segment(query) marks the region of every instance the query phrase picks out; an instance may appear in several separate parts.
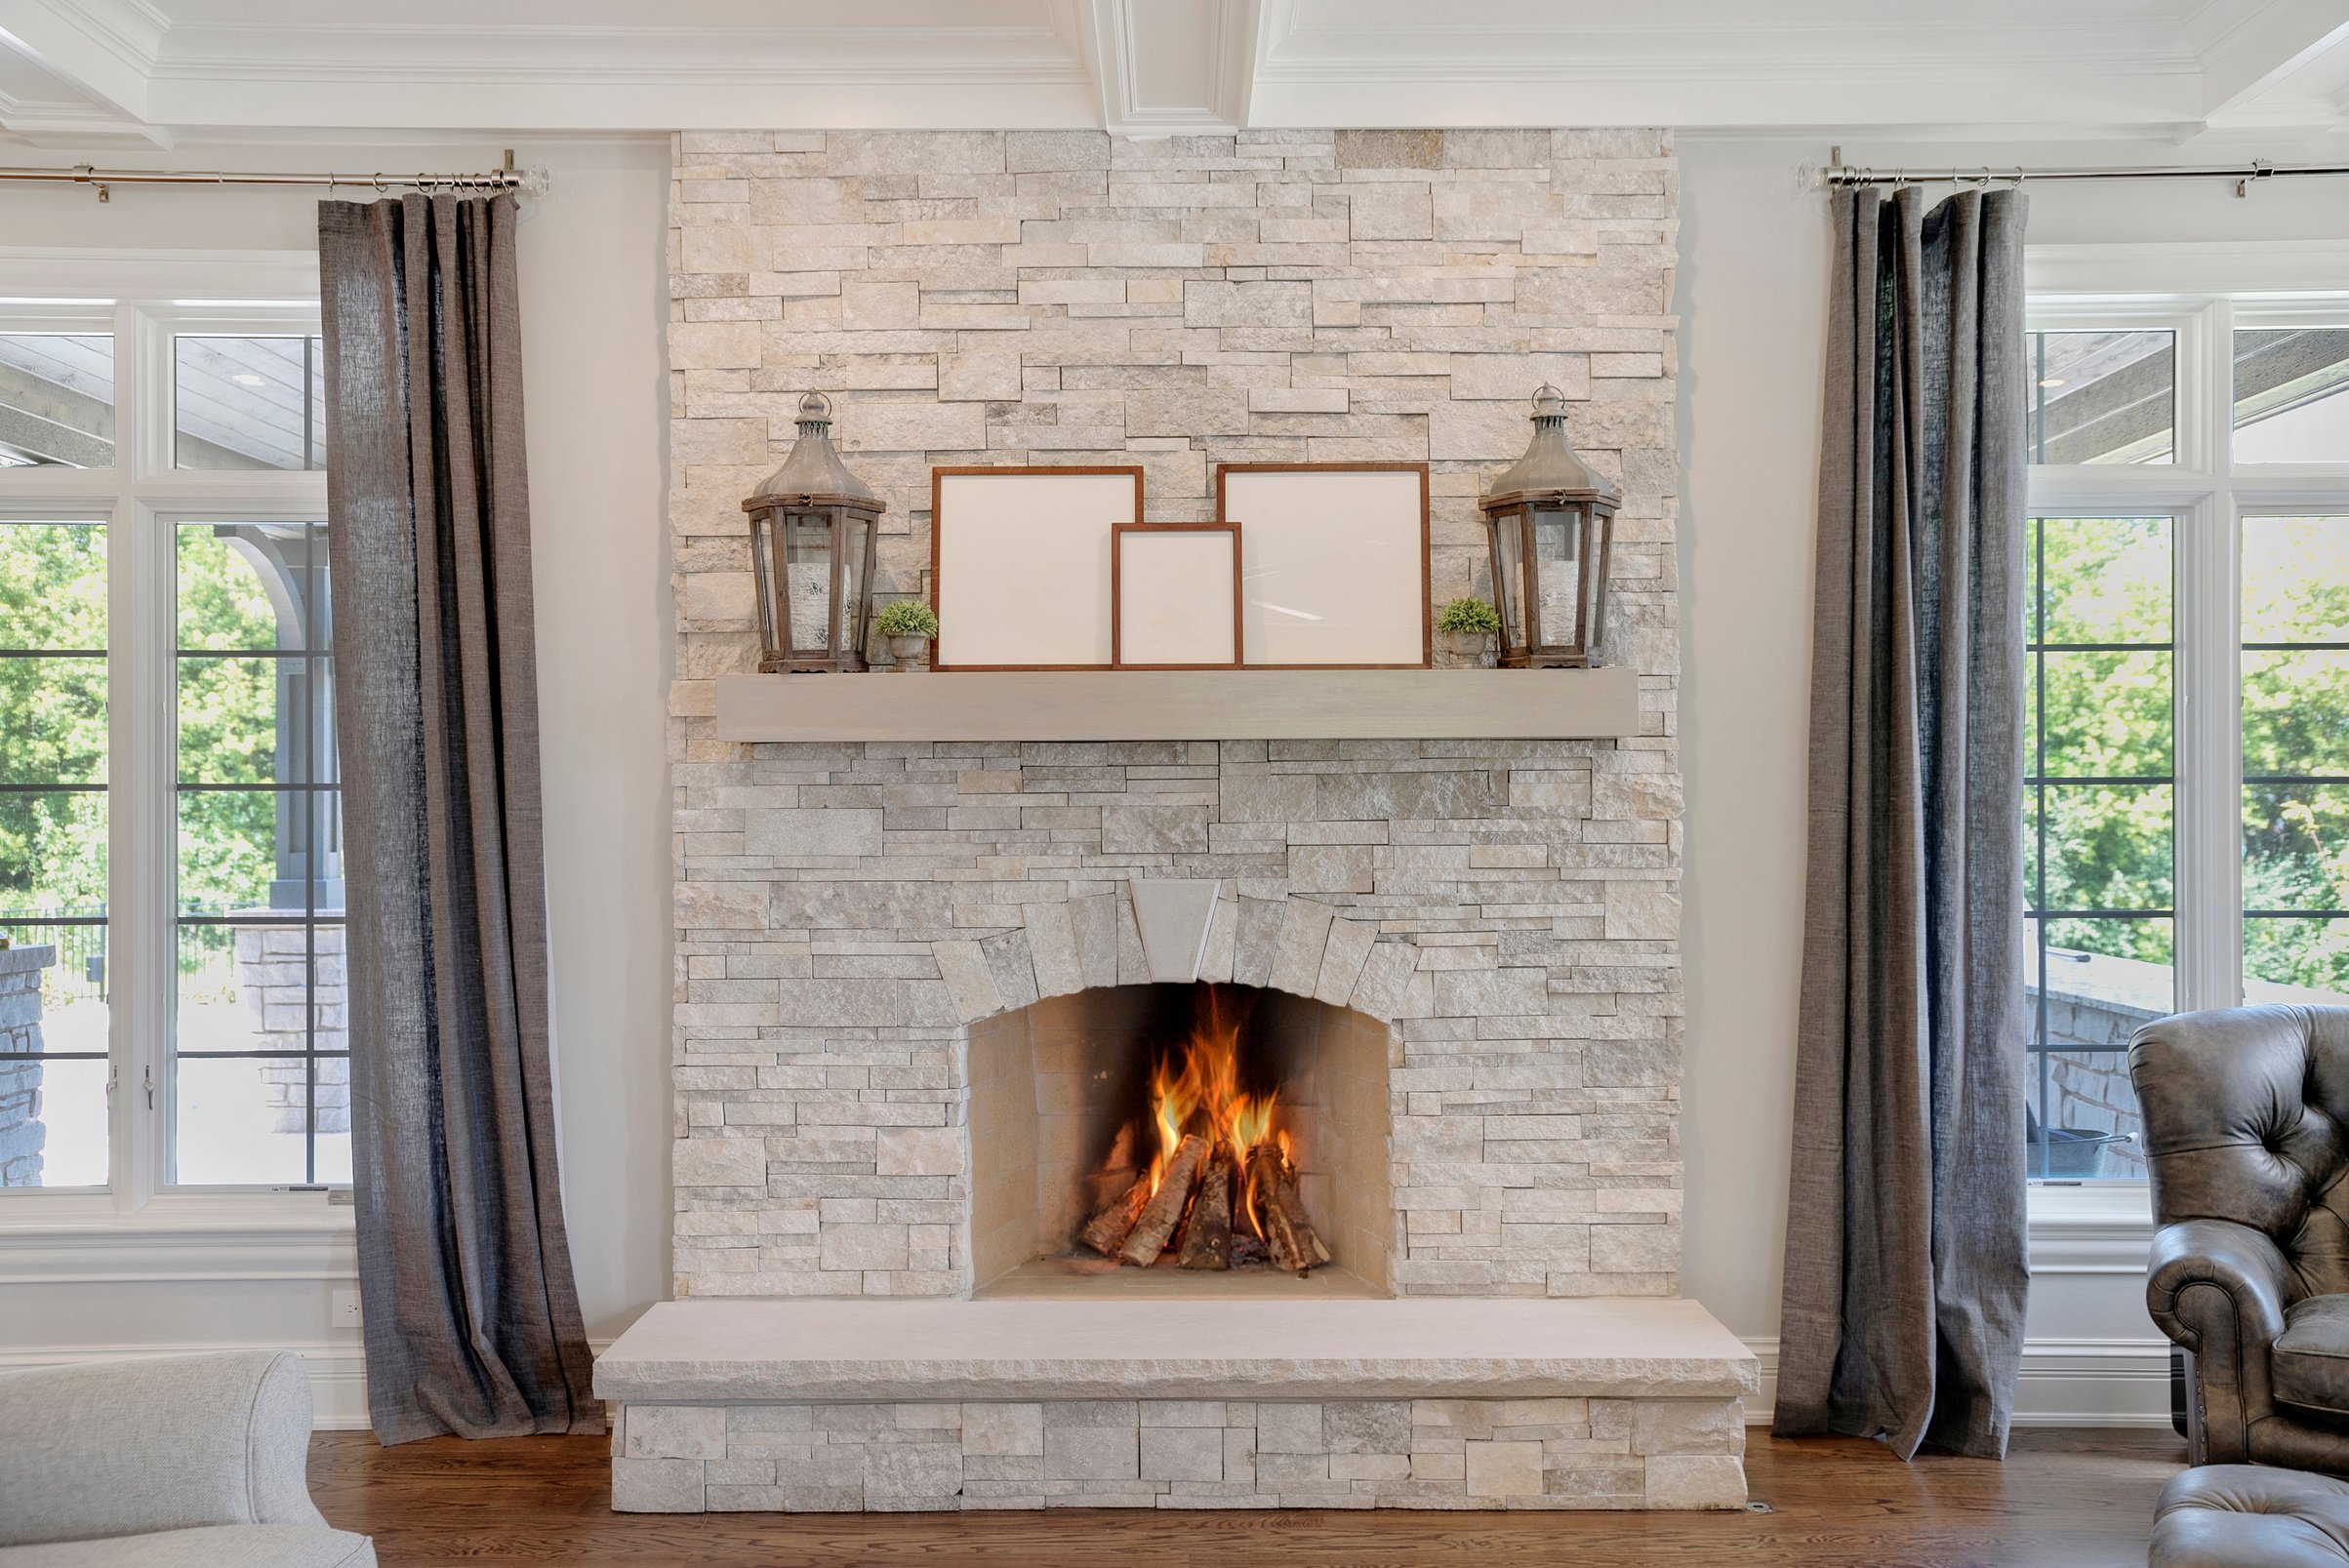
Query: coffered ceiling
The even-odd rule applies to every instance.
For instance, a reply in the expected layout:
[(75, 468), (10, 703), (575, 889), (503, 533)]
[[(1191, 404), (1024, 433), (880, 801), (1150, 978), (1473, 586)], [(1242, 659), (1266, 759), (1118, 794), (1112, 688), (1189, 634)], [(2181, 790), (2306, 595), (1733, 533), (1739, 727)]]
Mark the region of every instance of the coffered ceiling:
[(1866, 132), (1953, 138), (2150, 136), (2180, 141), (2240, 128), (2278, 147), (2349, 127), (2349, 0), (0, 0), (0, 128), (39, 145), (170, 144), (177, 136), (254, 130), (636, 131), (688, 127), (1101, 127), (1147, 135), (1257, 126), (1663, 124), (1688, 129)]

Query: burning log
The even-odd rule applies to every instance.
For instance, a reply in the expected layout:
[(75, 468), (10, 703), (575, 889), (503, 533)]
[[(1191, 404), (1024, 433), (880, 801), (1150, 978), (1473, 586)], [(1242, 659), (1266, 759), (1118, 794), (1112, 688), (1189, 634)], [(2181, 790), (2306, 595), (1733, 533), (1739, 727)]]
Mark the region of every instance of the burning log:
[(1294, 1170), (1272, 1140), (1258, 1144), (1250, 1152), (1248, 1173), (1267, 1246), (1276, 1266), (1303, 1274), (1316, 1266), (1329, 1262), (1332, 1255), (1312, 1225), (1297, 1189)]
[(1121, 1195), (1092, 1218), (1078, 1235), (1084, 1246), (1105, 1257), (1115, 1258), (1128, 1235), (1134, 1227), (1151, 1196), (1149, 1177), (1145, 1173)]
[(1156, 1193), (1150, 1197), (1117, 1255), (1124, 1261), (1146, 1268), (1154, 1263), (1179, 1223), (1209, 1149), (1206, 1139), (1194, 1135), (1185, 1137), (1168, 1164)]
[(1223, 1270), (1231, 1267), (1233, 1192), (1236, 1171), (1235, 1161), (1219, 1148), (1201, 1182), (1177, 1251), (1179, 1267), (1197, 1270)]

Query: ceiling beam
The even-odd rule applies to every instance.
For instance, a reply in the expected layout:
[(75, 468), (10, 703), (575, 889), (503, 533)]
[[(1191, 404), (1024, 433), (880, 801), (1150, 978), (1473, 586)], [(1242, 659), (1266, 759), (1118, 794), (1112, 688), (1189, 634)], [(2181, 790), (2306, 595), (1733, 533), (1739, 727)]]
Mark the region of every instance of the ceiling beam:
[(2190, 17), (2188, 26), (2203, 72), (2203, 117), (2209, 119), (2243, 109), (2295, 69), (2335, 45), (2349, 40), (2349, 0), (2208, 0)]
[(82, 467), (109, 467), (114, 463), (113, 410), (109, 404), (51, 382), (13, 365), (0, 365), (0, 447), (37, 462)]
[(136, 122), (147, 118), (150, 83), (164, 30), (152, 12), (122, 0), (0, 0), (0, 42), (112, 114)]
[(1084, 55), (1100, 100), (1102, 124), (1113, 133), (1130, 135), (1231, 134), (1243, 126), (1259, 54), (1259, 0), (1080, 0), (1079, 17)]

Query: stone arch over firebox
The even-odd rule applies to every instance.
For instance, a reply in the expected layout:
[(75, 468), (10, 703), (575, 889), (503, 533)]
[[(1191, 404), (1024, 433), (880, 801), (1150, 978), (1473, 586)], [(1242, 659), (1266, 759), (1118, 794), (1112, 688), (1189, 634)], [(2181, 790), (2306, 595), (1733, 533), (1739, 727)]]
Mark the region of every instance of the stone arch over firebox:
[[(1336, 906), (1301, 897), (1262, 900), (1241, 898), (1225, 886), (1217, 894), (1196, 973), (1184, 978), (1262, 986), (1351, 1009), (1390, 1025), (1404, 1015), (1418, 956), (1415, 946), (1404, 941), (1378, 942), (1376, 925), (1352, 918)], [(959, 1021), (966, 1026), (998, 1013), (1091, 987), (1145, 983), (1166, 975), (1153, 972), (1130, 899), (1123, 890), (1023, 906), (1023, 926), (987, 939), (937, 941), (930, 947)]]
[(1330, 1220), (1343, 1228), (1347, 1271), (1381, 1294), (1391, 1289), (1392, 1263), (1403, 1246), (1402, 1226), (1388, 1181), (1394, 1110), (1388, 1070), (1396, 1050), (1394, 1024), (1404, 1008), (1418, 952), (1405, 941), (1377, 942), (1375, 927), (1324, 903), (1301, 898), (1246, 900), (1220, 883), (1198, 911), (1205, 930), (1168, 932), (1163, 911), (1154, 929), (1131, 881), (1111, 893), (1026, 907), (1023, 926), (988, 939), (935, 942), (931, 948), (959, 1022), (957, 1077), (967, 1093), (960, 1126), (962, 1225), (957, 1252), (970, 1287), (985, 1287), (1001, 1268), (1001, 1240), (991, 1237), (990, 1209), (1001, 1207), (989, 1180), (985, 1118), (992, 1074), (1002, 1072), (1000, 1026), (1060, 1000), (1131, 990), (1156, 983), (1192, 981), (1252, 987), (1328, 1015), (1330, 1094), (1378, 1101), (1372, 1117), (1355, 1117), (1350, 1179), (1331, 1183)]

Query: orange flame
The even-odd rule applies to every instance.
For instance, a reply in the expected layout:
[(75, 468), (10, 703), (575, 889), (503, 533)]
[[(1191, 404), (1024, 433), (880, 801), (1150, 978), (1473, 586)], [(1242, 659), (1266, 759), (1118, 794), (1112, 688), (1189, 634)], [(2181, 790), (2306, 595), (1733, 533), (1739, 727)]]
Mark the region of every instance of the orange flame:
[[(1185, 1136), (1195, 1133), (1207, 1139), (1211, 1147), (1229, 1147), (1246, 1184), (1249, 1152), (1274, 1132), (1278, 1091), (1259, 1096), (1242, 1092), (1239, 1083), (1238, 1023), (1227, 1017), (1209, 988), (1202, 1017), (1181, 1050), (1159, 1058), (1151, 1077), (1151, 1111), (1159, 1146), (1150, 1171), (1151, 1191), (1154, 1194)], [(1261, 1235), (1252, 1186), (1235, 1208)], [(1287, 1134), (1279, 1132), (1279, 1146), (1287, 1153)]]

